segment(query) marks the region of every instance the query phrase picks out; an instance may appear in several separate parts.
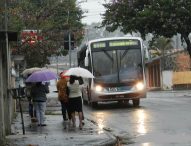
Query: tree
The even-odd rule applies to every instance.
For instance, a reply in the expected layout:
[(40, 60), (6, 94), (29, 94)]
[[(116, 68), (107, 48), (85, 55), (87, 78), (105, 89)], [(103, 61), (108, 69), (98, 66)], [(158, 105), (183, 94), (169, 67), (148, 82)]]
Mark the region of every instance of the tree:
[(181, 34), (182, 41), (184, 41), (187, 45), (187, 50), (191, 58), (191, 43), (189, 37), (191, 30), (190, 24), (191, 24), (191, 0), (127, 0), (116, 0), (111, 3), (105, 4), (106, 11), (103, 16), (102, 26), (106, 26), (108, 31), (115, 31), (119, 26), (124, 33), (133, 32), (137, 32), (141, 33), (142, 37), (146, 37), (146, 34), (151, 33), (155, 36), (163, 36), (169, 38), (178, 33)]
[(167, 38), (160, 36), (161, 37), (153, 38), (149, 45), (151, 49), (152, 48), (156, 48), (159, 49), (164, 55), (169, 49), (170, 51), (173, 47), (172, 43), (172, 39)]
[[(13, 53), (25, 55), (26, 60), (27, 64), (27, 67), (38, 66), (43, 66), (48, 63), (47, 57), (57, 53), (60, 47), (64, 46), (64, 37), (66, 33), (70, 30), (75, 32), (82, 31), (83, 27), (81, 21), (83, 12), (80, 7), (76, 4), (76, 0), (61, 0), (63, 1), (57, 0), (24, 0), (20, 1), (15, 1), (9, 5), (9, 20), (8, 22), (9, 30), (15, 30), (21, 32), (24, 30), (33, 30), (37, 31), (37, 36), (41, 36), (41, 41), (37, 41), (32, 44), (26, 43), (22, 43), (20, 37), (20, 41), (16, 51)], [(78, 43), (82, 40), (83, 36), (84, 35), (81, 35), (77, 37)], [(68, 51), (61, 51), (62, 55), (66, 55)], [(36, 58), (38, 55), (39, 59)], [(34, 55), (36, 56), (34, 59)]]

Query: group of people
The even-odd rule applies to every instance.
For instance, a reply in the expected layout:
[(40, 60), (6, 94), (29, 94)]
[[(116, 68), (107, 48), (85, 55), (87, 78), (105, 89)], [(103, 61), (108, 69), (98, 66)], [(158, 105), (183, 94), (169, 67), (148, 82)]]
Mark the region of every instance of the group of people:
[(83, 117), (82, 102), (82, 94), (81, 89), (83, 85), (83, 81), (81, 77), (73, 76), (72, 74), (70, 77), (64, 76), (62, 72), (61, 71), (59, 80), (57, 83), (58, 96), (58, 100), (60, 101), (62, 109), (63, 120), (65, 121), (69, 120), (69, 122), (72, 122), (72, 126), (75, 127), (76, 127), (76, 121), (75, 114), (77, 111), (79, 118), (79, 128), (82, 129), (83, 125), (83, 121), (82, 123), (84, 116)]
[[(81, 77), (73, 76), (64, 76), (62, 71), (60, 74), (60, 78), (57, 82), (56, 87), (57, 85), (58, 95), (58, 100), (60, 101), (61, 105), (63, 119), (64, 121), (68, 121), (73, 125), (71, 126), (76, 127), (76, 122), (75, 113), (78, 112), (79, 118), (79, 128), (82, 129), (84, 123), (83, 122), (84, 117), (82, 107), (82, 94), (81, 89), (83, 85), (83, 80)], [(26, 86), (27, 91), (26, 91), (29, 102), (29, 114), (31, 117), (31, 121), (34, 122), (38, 122), (38, 126), (46, 126), (45, 119), (45, 114), (47, 97), (46, 94), (49, 93), (49, 88), (47, 82), (39, 82), (35, 83), (28, 83)]]

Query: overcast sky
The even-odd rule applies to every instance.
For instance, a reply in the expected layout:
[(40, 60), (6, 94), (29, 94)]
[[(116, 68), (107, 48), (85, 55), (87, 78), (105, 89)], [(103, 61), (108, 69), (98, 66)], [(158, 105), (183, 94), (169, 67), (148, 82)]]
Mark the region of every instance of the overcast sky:
[[(106, 2), (105, 1), (105, 0), (89, 0), (85, 0), (88, 2), (85, 2), (81, 3), (81, 6), (83, 10), (87, 10), (88, 12), (84, 14), (86, 17), (82, 19), (82, 22), (88, 24), (90, 24), (94, 22), (101, 22), (101, 18), (100, 14), (103, 14), (105, 10), (103, 6), (101, 5)], [(107, 1), (107, 2), (110, 0), (106, 0)]]

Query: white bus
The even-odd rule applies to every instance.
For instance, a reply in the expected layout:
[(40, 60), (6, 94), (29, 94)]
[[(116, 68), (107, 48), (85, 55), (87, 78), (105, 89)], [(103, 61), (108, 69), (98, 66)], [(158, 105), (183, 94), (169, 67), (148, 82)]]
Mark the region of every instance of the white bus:
[(129, 102), (131, 99), (134, 106), (139, 106), (140, 102), (140, 98), (146, 98), (146, 88), (144, 60), (144, 51), (142, 39), (138, 37), (113, 37), (111, 38), (105, 38), (88, 41), (88, 42), (80, 47), (77, 55), (78, 57), (78, 66), (85, 68), (92, 72), (95, 78), (91, 79), (85, 79), (85, 87), (83, 90), (83, 99), (84, 103), (89, 103), (93, 106), (96, 106), (98, 102), (114, 101), (123, 102)]

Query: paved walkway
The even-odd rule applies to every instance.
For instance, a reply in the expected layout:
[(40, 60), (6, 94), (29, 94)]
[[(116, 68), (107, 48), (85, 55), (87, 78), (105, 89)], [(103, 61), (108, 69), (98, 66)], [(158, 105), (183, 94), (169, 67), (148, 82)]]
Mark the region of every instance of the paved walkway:
[(105, 145), (110, 146), (109, 145), (113, 146), (116, 140), (115, 137), (112, 136), (108, 133), (102, 129), (100, 129), (92, 122), (85, 119), (84, 123), (86, 123), (81, 131), (78, 127), (74, 128), (70, 126), (68, 122), (63, 122), (62, 117), (61, 115), (46, 115), (46, 120), (47, 126), (43, 127), (38, 127), (35, 123), (31, 124), (28, 114), (24, 114), (25, 130), (25, 135), (23, 135), (22, 125), (21, 122), (20, 113), (18, 113), (17, 117), (12, 125), (12, 135), (7, 136), (8, 142), (9, 140), (10, 146), (107, 146)]
[[(78, 126), (80, 124), (76, 123), (77, 127), (75, 128), (71, 127), (68, 122), (63, 122), (60, 103), (57, 99), (57, 93), (53, 92), (51, 92), (48, 96), (47, 105), (46, 120), (47, 126), (43, 127), (38, 127), (37, 124), (31, 124), (30, 118), (27, 112), (23, 115), (24, 119), (25, 135), (23, 135), (22, 125), (20, 112), (18, 110), (17, 115), (17, 116), (14, 121), (11, 128), (12, 128), (12, 135), (7, 136), (7, 140), (10, 142), (9, 146), (111, 146), (115, 145), (116, 141), (116, 138), (103, 129), (99, 127), (93, 122), (87, 119), (84, 120), (85, 125), (84, 125), (82, 130), (80, 130)], [(23, 99), (22, 103), (23, 111), (28, 111), (28, 101)], [(78, 123), (78, 116), (76, 116), (76, 120)]]

